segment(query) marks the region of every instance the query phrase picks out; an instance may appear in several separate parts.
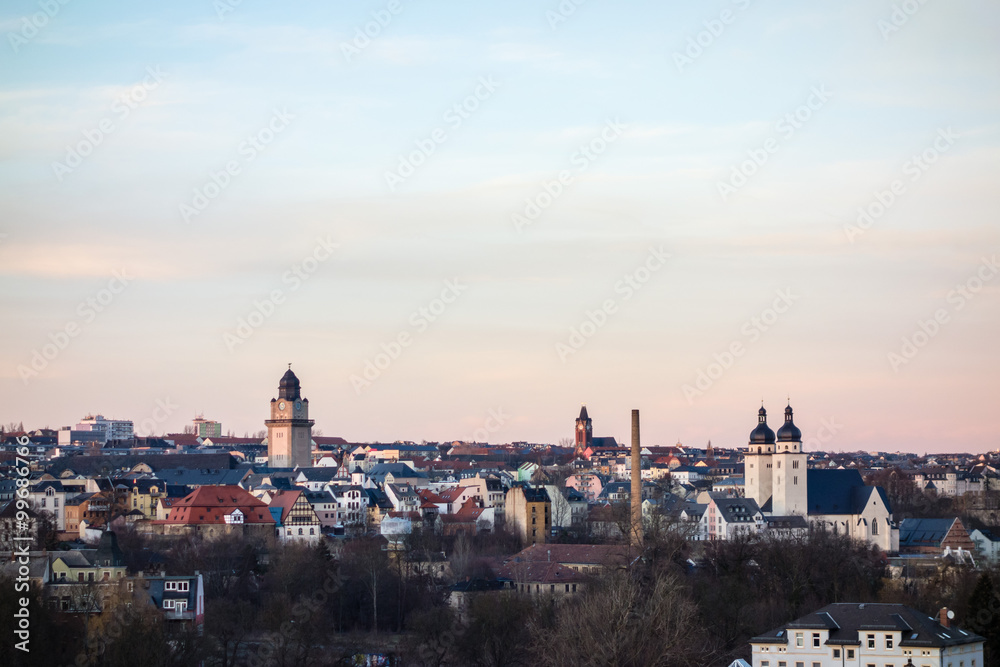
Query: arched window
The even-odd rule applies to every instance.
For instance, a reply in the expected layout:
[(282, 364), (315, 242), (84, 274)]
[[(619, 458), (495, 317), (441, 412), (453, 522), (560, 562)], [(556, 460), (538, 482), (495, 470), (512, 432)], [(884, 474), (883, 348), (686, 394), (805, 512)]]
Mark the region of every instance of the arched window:
[(877, 519), (872, 519), (872, 523), (871, 528), (872, 535), (878, 535), (878, 523)]

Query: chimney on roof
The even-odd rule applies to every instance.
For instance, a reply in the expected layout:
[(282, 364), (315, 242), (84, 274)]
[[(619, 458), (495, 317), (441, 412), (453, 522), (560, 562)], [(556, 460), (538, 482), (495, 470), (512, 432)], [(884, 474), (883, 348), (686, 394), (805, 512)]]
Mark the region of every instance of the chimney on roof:
[(952, 615), (949, 611), (947, 607), (942, 607), (939, 612), (938, 617), (939, 622), (942, 626), (946, 628), (950, 627), (949, 624), (949, 620)]
[(631, 437), (631, 496), (630, 500), (631, 518), (631, 544), (637, 547), (641, 546), (642, 540), (641, 495), (641, 471), (639, 409), (633, 409), (631, 413), (632, 420)]

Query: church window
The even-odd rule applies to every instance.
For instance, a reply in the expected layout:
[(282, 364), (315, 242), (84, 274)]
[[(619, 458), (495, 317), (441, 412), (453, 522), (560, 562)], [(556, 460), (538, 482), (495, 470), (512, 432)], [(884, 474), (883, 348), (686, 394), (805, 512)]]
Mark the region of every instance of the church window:
[(799, 477), (795, 476), (793, 478), (793, 485), (797, 485), (798, 483), (798, 478)]
[(794, 469), (798, 469), (799, 467), (799, 460), (798, 462), (797, 460), (792, 462), (792, 468)]
[(872, 522), (872, 535), (878, 535), (878, 523), (877, 519), (873, 519)]

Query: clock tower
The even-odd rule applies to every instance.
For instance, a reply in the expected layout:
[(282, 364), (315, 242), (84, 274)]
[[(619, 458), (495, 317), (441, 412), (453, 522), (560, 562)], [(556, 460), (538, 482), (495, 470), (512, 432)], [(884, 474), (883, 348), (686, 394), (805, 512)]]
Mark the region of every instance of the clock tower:
[(268, 466), (274, 468), (311, 467), (311, 431), (314, 421), (308, 418), (308, 400), (301, 397), (299, 380), (292, 371), (290, 367), (280, 379), (278, 397), (270, 401), (270, 419), (265, 421), (268, 432)]

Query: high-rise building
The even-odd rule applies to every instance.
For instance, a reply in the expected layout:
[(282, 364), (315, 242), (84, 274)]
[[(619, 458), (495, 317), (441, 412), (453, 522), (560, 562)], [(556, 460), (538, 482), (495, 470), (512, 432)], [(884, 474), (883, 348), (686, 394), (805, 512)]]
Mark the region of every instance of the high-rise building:
[(193, 419), (194, 434), (200, 437), (220, 437), (223, 435), (221, 422), (205, 419), (201, 414)]
[(105, 441), (116, 440), (128, 440), (134, 438), (133, 423), (131, 420), (113, 420), (105, 419), (103, 415), (89, 415), (80, 421), (76, 426), (75, 430), (80, 431), (102, 432), (105, 437)]
[(280, 380), (278, 397), (270, 401), (270, 419), (265, 421), (268, 432), (268, 465), (273, 468), (311, 467), (311, 431), (314, 421), (308, 418), (308, 400), (301, 397), (300, 382), (288, 364), (289, 368)]

